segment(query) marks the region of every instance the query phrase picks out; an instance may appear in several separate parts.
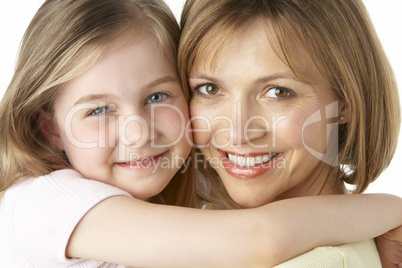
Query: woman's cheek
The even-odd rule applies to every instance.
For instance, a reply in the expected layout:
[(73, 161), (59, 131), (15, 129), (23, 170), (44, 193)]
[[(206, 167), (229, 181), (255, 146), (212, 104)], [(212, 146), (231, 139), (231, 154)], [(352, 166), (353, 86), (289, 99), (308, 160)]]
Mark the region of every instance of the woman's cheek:
[(327, 127), (324, 121), (319, 118), (321, 117), (314, 118), (314, 113), (299, 110), (298, 112), (286, 114), (285, 118), (277, 123), (276, 128), (277, 132), (276, 134), (278, 139), (285, 141), (289, 145), (294, 148), (302, 148), (316, 151), (320, 153), (325, 153), (326, 142), (327, 132)]
[(211, 122), (213, 122), (211, 117), (208, 112), (204, 109), (200, 109), (197, 104), (191, 103), (190, 108), (190, 118), (194, 142), (197, 145), (205, 145), (209, 144), (210, 140), (211, 140), (212, 128), (213, 127)]
[(211, 139), (212, 126), (208, 123), (208, 119), (205, 117), (201, 118), (203, 119), (198, 119), (192, 120), (192, 131), (193, 133), (194, 143), (198, 145), (208, 145)]

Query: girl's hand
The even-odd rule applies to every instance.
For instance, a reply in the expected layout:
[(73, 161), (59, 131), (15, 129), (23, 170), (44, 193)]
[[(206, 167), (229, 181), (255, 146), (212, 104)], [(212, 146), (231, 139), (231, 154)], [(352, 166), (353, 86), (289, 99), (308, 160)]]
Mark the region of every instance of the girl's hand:
[(395, 229), (388, 232), (381, 236), (376, 238), (376, 242), (377, 246), (380, 256), (383, 268), (402, 268), (402, 225)]

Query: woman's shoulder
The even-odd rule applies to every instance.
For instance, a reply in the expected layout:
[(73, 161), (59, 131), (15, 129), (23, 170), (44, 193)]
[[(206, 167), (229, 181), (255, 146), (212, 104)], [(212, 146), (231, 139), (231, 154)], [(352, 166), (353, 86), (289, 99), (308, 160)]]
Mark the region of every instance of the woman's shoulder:
[(289, 268), (293, 267), (304, 268), (334, 267), (345, 268), (361, 267), (370, 268), (380, 268), (381, 264), (374, 240), (370, 239), (368, 240), (332, 247), (319, 247), (315, 249), (279, 265), (274, 268)]

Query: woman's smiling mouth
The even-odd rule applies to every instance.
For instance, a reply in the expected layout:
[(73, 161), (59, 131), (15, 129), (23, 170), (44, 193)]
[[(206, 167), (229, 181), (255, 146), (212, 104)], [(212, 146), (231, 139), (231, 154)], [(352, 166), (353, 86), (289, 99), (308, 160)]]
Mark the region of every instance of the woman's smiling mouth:
[(264, 164), (269, 162), (279, 154), (275, 153), (272, 153), (258, 156), (254, 157), (248, 156), (241, 156), (237, 154), (225, 153), (227, 158), (229, 159), (229, 161), (238, 166), (243, 167), (255, 167), (253, 166)]
[(237, 178), (244, 179), (252, 179), (256, 178), (273, 169), (275, 165), (276, 160), (279, 159), (282, 153), (261, 153), (239, 154), (231, 152), (226, 152), (219, 150), (223, 166), (228, 174)]

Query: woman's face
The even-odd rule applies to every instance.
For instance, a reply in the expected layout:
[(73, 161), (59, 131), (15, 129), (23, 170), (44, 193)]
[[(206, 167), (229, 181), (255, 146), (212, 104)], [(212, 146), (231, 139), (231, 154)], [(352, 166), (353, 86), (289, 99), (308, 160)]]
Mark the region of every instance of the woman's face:
[[(189, 81), (193, 92), (190, 108), (195, 142), (218, 173), (231, 197), (240, 205), (247, 207), (255, 207), (280, 199), (301, 196), (335, 193), (339, 191), (329, 178), (330, 165), (334, 164), (330, 156), (336, 156), (338, 111), (340, 106), (335, 95), (316, 69), (298, 50), (291, 54), (297, 55), (297, 67), (312, 83), (308, 84), (298, 79), (287, 65), (277, 56), (268, 39), (271, 30), (261, 21), (257, 21), (224, 46), (215, 66), (210, 64), (211, 58), (204, 57), (191, 72)], [(331, 152), (327, 144), (334, 145)]]

